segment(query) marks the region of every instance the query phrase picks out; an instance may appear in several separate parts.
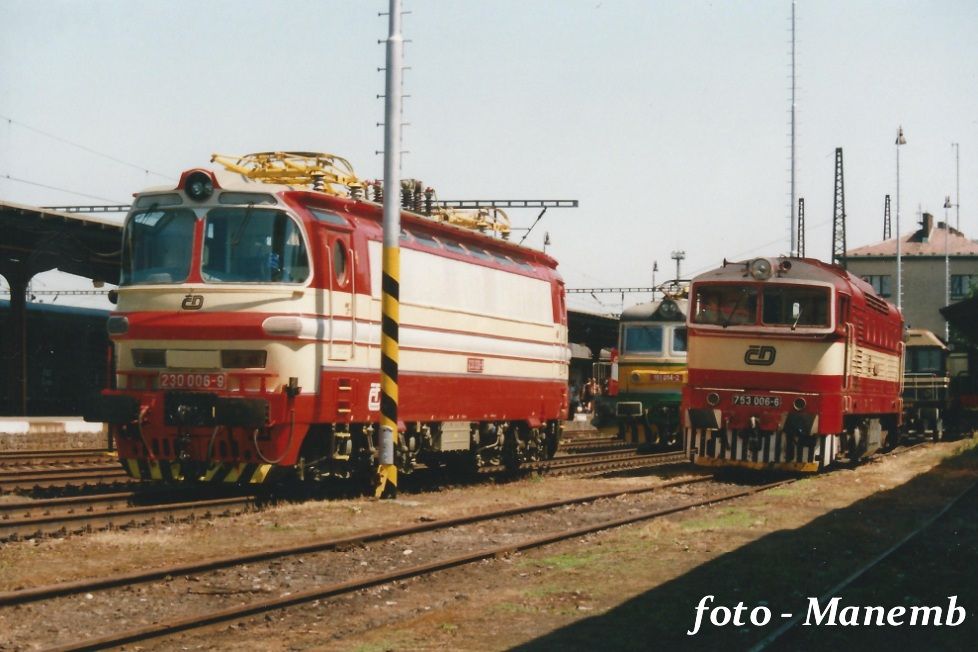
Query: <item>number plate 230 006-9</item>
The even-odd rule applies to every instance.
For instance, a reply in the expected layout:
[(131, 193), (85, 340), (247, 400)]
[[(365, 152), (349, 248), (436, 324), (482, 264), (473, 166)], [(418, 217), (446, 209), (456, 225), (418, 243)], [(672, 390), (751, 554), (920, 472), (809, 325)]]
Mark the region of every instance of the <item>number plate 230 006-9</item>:
[(732, 404), (736, 406), (761, 407), (776, 408), (781, 406), (781, 397), (760, 395), (739, 394), (732, 397)]
[(193, 390), (224, 389), (226, 386), (226, 374), (200, 373), (161, 373), (159, 376), (159, 389), (189, 389)]

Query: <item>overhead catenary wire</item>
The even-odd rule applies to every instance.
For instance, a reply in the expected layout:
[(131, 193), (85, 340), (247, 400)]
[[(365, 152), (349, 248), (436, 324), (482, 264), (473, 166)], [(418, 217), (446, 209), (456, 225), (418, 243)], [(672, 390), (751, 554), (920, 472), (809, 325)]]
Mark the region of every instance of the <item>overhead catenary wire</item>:
[(41, 183), (13, 176), (9, 174), (4, 174), (3, 178), (12, 181), (56, 191), (96, 200), (121, 203), (119, 200), (102, 197), (76, 191), (51, 185)]
[(40, 129), (19, 121), (7, 116), (0, 114), (0, 119), (7, 121), (8, 124), (17, 126), (46, 137), (66, 145), (79, 149), (88, 153), (143, 172), (161, 177), (168, 180), (177, 180), (173, 177), (150, 169), (145, 166), (130, 162), (92, 148)]

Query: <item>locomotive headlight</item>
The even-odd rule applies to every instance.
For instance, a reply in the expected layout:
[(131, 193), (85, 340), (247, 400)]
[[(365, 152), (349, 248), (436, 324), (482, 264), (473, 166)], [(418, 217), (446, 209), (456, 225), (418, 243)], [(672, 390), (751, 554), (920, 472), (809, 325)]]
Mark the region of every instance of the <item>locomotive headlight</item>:
[(213, 193), (214, 189), (212, 180), (205, 172), (194, 172), (188, 176), (185, 188), (187, 194), (193, 201), (203, 201), (209, 198)]
[(720, 396), (716, 392), (712, 392), (707, 395), (706, 400), (709, 405), (714, 407), (718, 405), (720, 401)]
[(803, 398), (800, 397), (793, 400), (793, 406), (796, 411), (801, 411), (807, 406), (807, 401)]
[(755, 280), (766, 280), (772, 276), (772, 266), (769, 260), (765, 258), (756, 258), (748, 263), (748, 271)]
[(107, 326), (107, 332), (111, 335), (119, 335), (124, 334), (128, 331), (129, 325), (128, 318), (124, 316), (110, 316), (107, 321), (106, 328)]

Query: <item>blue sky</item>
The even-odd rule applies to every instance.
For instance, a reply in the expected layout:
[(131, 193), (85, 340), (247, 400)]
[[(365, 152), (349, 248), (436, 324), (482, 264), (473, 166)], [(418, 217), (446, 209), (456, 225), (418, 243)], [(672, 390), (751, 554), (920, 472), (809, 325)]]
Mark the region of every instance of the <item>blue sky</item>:
[[(789, 0), (740, 2), (592, 0), (588, 1), (404, 0), (406, 53), (403, 174), (434, 186), (442, 198), (579, 199), (578, 210), (551, 210), (526, 242), (541, 248), (545, 231), (569, 287), (648, 286), (653, 261), (659, 261), (658, 281), (673, 274), (672, 250), (685, 249), (684, 276), (732, 259), (788, 252)], [(349, 159), (362, 178), (382, 175), (382, 95), (386, 4), (383, 0), (256, 2), (249, 0), (198, 2), (0, 0), (0, 199), (36, 205), (126, 202), (136, 190), (175, 179), (183, 169), (207, 164), (211, 154), (290, 149), (334, 152)], [(830, 253), (835, 147), (844, 147), (849, 247), (881, 240), (884, 194), (895, 194), (895, 133), (902, 123), (909, 143), (901, 149), (902, 231), (912, 230), (919, 206), (943, 219), (943, 196), (955, 193), (954, 141), (961, 144), (961, 228), (969, 236), (978, 237), (978, 13), (976, 2), (798, 1), (798, 193), (806, 199), (807, 253), (825, 259)], [(574, 297), (570, 305), (593, 310), (620, 310), (620, 296)], [(121, 160), (125, 165), (42, 134), (33, 128)], [(535, 211), (513, 211), (516, 226), (529, 226)], [(56, 289), (66, 282), (44, 276), (38, 285)], [(24, 181), (75, 191), (98, 199), (43, 188)]]

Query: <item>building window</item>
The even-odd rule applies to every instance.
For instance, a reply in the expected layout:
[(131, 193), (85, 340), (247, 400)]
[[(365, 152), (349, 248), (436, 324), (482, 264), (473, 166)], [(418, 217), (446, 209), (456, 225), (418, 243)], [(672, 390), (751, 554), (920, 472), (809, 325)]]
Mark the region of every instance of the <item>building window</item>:
[(891, 275), (868, 275), (861, 277), (871, 285), (878, 295), (882, 297), (889, 297), (891, 294)]
[(950, 278), (950, 293), (952, 298), (959, 299), (969, 296), (974, 288), (978, 288), (978, 275), (973, 274), (957, 275), (952, 274)]

